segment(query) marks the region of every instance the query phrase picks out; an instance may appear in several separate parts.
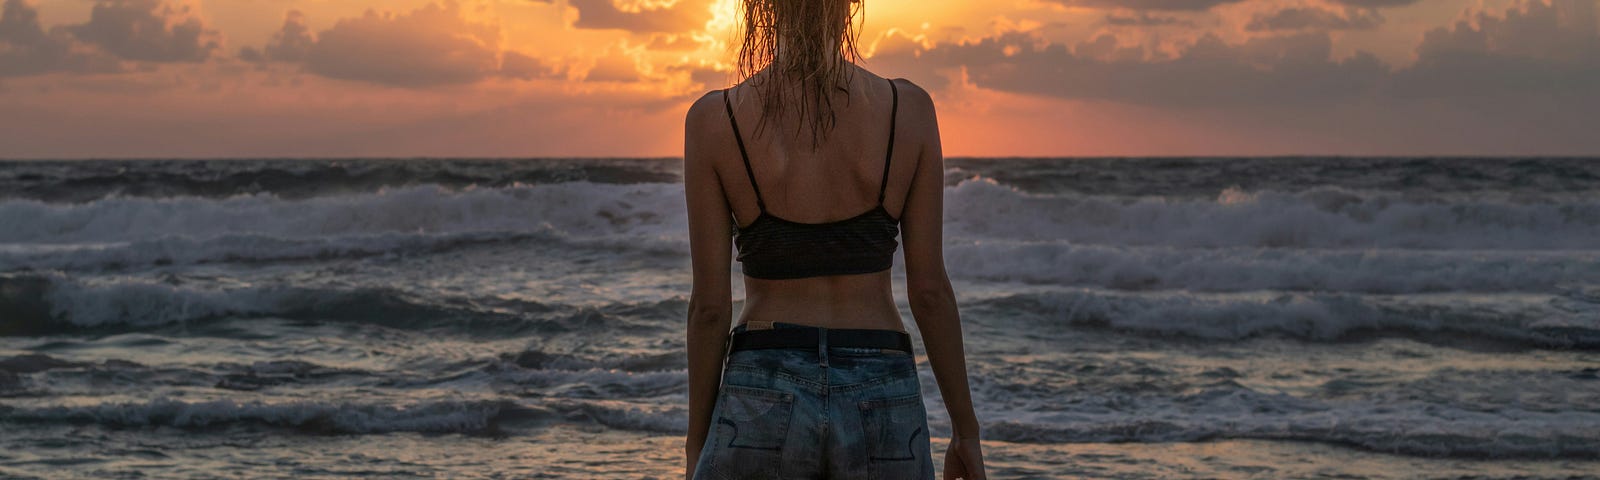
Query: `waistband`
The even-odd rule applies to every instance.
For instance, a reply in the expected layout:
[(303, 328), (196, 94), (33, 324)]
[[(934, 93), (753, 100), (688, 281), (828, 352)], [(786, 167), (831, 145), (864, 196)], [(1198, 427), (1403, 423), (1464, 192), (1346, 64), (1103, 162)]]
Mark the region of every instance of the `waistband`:
[(745, 325), (740, 325), (734, 329), (730, 338), (729, 351), (765, 349), (815, 349), (831, 347), (891, 349), (913, 354), (912, 343), (908, 334), (899, 331), (871, 329), (837, 329), (782, 323), (773, 323), (773, 329), (748, 330)]

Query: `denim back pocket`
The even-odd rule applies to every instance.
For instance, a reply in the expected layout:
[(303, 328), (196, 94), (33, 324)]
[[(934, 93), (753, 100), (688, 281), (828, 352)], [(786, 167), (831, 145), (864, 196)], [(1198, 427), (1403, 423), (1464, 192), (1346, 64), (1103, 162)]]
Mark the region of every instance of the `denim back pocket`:
[(733, 385), (723, 385), (720, 392), (721, 400), (717, 408), (713, 459), (708, 466), (715, 474), (713, 478), (739, 479), (746, 478), (776, 478), (792, 414), (794, 394), (766, 389)]
[(869, 478), (876, 480), (923, 479), (932, 478), (930, 451), (926, 412), (920, 393), (907, 395), (859, 402), (862, 415), (869, 462)]

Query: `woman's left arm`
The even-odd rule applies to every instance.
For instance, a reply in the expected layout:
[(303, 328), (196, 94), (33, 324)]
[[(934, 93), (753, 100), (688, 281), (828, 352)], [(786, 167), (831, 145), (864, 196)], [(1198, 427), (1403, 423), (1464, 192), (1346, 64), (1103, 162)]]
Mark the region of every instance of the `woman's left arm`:
[(686, 478), (693, 478), (695, 464), (709, 431), (712, 412), (720, 384), (725, 345), (732, 320), (731, 277), (731, 213), (713, 162), (718, 150), (715, 145), (720, 107), (720, 98), (708, 93), (690, 108), (685, 124), (684, 182), (692, 263), (693, 283), (687, 318), (688, 430), (686, 437)]

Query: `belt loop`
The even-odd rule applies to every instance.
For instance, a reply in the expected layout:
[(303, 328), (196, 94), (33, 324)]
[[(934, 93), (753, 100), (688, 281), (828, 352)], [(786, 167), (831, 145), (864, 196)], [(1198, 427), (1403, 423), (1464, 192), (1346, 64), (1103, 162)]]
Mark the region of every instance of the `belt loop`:
[(818, 337), (818, 352), (820, 364), (823, 368), (829, 368), (828, 355), (828, 330), (823, 327), (818, 327), (817, 331)]

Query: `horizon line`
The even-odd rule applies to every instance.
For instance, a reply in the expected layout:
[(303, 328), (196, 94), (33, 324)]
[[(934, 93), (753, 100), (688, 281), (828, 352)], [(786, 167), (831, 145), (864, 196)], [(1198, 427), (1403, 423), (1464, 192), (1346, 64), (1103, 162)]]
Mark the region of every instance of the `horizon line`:
[[(1369, 159), (1456, 160), (1492, 159), (1503, 160), (1532, 159), (1551, 159), (1600, 160), (1600, 152), (1592, 154), (1517, 154), (1507, 155), (1485, 154), (1437, 154), (1415, 155), (1393, 154), (1362, 155), (1340, 154), (1224, 155), (1008, 155), (992, 156), (970, 155), (949, 155), (942, 157), (948, 160), (1131, 160), (1158, 159), (1225, 159), (1258, 160)], [(410, 161), (447, 160), (532, 161), (549, 160), (625, 160), (656, 161), (683, 160), (681, 156), (394, 156), (331, 155), (327, 156), (234, 156), (230, 157), (180, 156), (78, 157), (20, 157), (12, 158), (0, 157), (0, 162), (105, 161), (303, 161), (326, 160), (387, 160)]]

